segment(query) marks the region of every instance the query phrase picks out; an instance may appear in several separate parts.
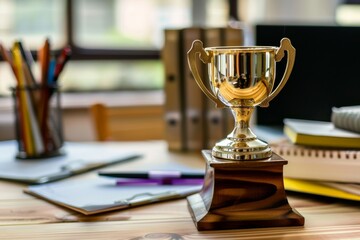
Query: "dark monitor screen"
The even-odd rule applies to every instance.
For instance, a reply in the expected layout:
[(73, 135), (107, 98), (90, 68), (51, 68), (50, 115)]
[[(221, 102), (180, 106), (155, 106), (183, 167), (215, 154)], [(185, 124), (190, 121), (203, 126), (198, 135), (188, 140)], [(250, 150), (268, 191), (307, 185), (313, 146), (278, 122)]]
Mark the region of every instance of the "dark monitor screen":
[[(257, 123), (263, 125), (281, 125), (284, 118), (294, 118), (325, 121), (330, 121), (332, 107), (360, 105), (360, 27), (320, 26), (313, 26), (259, 25), (256, 28), (256, 45), (263, 46), (279, 46), (280, 40), (284, 37), (288, 37), (296, 49), (296, 55), (294, 68), (287, 83), (279, 95), (272, 100), (268, 108), (257, 107)], [(279, 82), (283, 74), (286, 62), (286, 56), (283, 60), (276, 65), (276, 80), (275, 87)]]

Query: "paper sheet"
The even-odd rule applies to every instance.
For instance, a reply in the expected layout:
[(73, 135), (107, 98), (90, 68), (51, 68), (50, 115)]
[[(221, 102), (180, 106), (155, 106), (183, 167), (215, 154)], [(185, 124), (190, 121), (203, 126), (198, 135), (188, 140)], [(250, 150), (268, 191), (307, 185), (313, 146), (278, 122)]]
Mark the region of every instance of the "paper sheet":
[(162, 201), (184, 197), (193, 193), (200, 191), (201, 185), (188, 186), (174, 185), (161, 185), (139, 186), (117, 186), (115, 183), (115, 179), (111, 179), (99, 177), (97, 179), (60, 182), (34, 186), (30, 186), (25, 192), (36, 196), (46, 200), (82, 213), (87, 215), (114, 210), (120, 209)]
[(45, 159), (15, 159), (17, 145), (15, 141), (4, 141), (0, 143), (0, 150), (1, 154), (0, 159), (0, 178), (5, 179), (25, 182), (28, 183), (43, 183), (60, 179), (74, 175), (85, 171), (130, 159), (139, 156), (139, 154), (120, 148), (116, 148), (104, 144), (87, 142), (89, 143), (66, 142), (63, 148), (65, 153), (64, 155)]

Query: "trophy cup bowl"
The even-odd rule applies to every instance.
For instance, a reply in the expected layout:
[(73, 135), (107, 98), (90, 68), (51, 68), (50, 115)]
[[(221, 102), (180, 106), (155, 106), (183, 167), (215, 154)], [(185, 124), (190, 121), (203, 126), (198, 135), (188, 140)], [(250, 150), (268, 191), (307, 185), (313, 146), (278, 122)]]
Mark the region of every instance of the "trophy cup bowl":
[[(232, 132), (224, 139), (216, 143), (212, 150), (212, 156), (219, 158), (233, 160), (256, 160), (269, 158), (273, 155), (268, 143), (257, 138), (250, 128), (250, 119), (254, 109), (256, 106), (267, 107), (269, 103), (282, 89), (286, 83), (292, 70), (295, 58), (295, 49), (288, 38), (283, 38), (280, 43), (280, 47), (266, 46), (250, 46), (210, 47), (204, 49), (201, 40), (195, 40), (191, 48), (188, 53), (188, 60), (189, 66), (198, 85), (208, 98), (212, 99), (218, 108), (229, 107), (233, 114), (235, 121), (235, 126)], [(280, 61), (285, 55), (285, 51), (287, 51), (287, 63), (284, 75), (274, 90), (276, 62)], [(198, 72), (196, 62), (198, 54), (201, 61), (208, 65), (208, 83), (205, 84)], [(210, 86), (211, 91), (205, 86)]]

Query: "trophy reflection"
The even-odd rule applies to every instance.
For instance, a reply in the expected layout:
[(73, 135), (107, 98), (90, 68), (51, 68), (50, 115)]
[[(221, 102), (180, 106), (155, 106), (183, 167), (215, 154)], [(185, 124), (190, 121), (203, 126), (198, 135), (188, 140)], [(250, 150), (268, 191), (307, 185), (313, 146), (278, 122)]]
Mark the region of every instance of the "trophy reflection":
[[(218, 141), (211, 151), (207, 150), (201, 151), (207, 163), (205, 179), (202, 191), (187, 198), (191, 215), (198, 230), (229, 229), (234, 228), (296, 226), (304, 225), (304, 218), (288, 205), (283, 183), (283, 166), (288, 162), (270, 150), (269, 144), (257, 138), (250, 128), (249, 124), (255, 106), (267, 107), (270, 101), (278, 95), (288, 80), (294, 64), (295, 56), (295, 49), (288, 38), (283, 38), (280, 43), (280, 47), (264, 47), (260, 46), (248, 47), (240, 46), (203, 48), (202, 41), (195, 40), (188, 54), (188, 61), (190, 69), (199, 87), (219, 108), (227, 107), (231, 109), (235, 120), (235, 128), (225, 139)], [(287, 51), (287, 62), (285, 71), (278, 85), (274, 87), (276, 62), (281, 61)], [(207, 65), (209, 78), (207, 83), (200, 77), (197, 67), (197, 56)]]

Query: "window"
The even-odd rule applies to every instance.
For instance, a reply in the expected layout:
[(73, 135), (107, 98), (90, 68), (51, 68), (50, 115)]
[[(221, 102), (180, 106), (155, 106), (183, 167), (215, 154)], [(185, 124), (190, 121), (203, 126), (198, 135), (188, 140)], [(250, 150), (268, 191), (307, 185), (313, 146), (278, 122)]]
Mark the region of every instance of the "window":
[(43, 42), (45, 37), (49, 37), (52, 41), (53, 47), (58, 48), (64, 46), (66, 41), (65, 24), (65, 5), (63, 1), (59, 0), (38, 0), (34, 1), (20, 0), (0, 0), (0, 15), (1, 19), (0, 24), (0, 38), (4, 45), (9, 48), (15, 40), (21, 39), (30, 49), (38, 49)]
[(96, 49), (100, 48), (121, 49), (161, 49), (162, 45), (162, 30), (167, 27), (185, 27), (191, 25), (191, 4), (190, 0), (165, 1), (153, 0), (107, 0), (103, 1), (93, 0), (76, 0), (73, 5), (74, 19), (74, 43), (85, 48)]
[[(161, 89), (163, 85), (163, 68), (160, 56), (163, 40), (163, 28), (181, 28), (190, 26), (194, 24), (212, 26), (225, 26), (228, 19), (229, 1), (217, 0), (75, 0), (15, 0), (0, 0), (0, 16), (9, 20), (0, 23), (1, 40), (7, 47), (11, 46), (12, 42), (20, 37), (27, 47), (35, 50), (41, 45), (46, 37), (50, 38), (52, 45), (52, 50), (58, 50), (69, 43), (73, 50), (73, 56), (65, 68), (59, 80), (63, 91), (97, 91), (127, 89)], [(1, 61), (0, 66), (0, 95), (9, 95), (9, 86), (16, 83), (8, 65)]]
[[(20, 0), (0, 0), (0, 41), (8, 50), (16, 40), (21, 40), (26, 47), (30, 49), (38, 49), (44, 41), (45, 37), (49, 37), (51, 40), (53, 48), (58, 49), (66, 45), (65, 18), (65, 3), (61, 0), (38, 0), (34, 1)], [(0, 65), (0, 95), (10, 95), (9, 87), (15, 85), (15, 78), (8, 64), (1, 60)]]
[(347, 0), (337, 8), (336, 14), (336, 18), (338, 23), (344, 25), (348, 25), (353, 26), (360, 25), (360, 0)]

